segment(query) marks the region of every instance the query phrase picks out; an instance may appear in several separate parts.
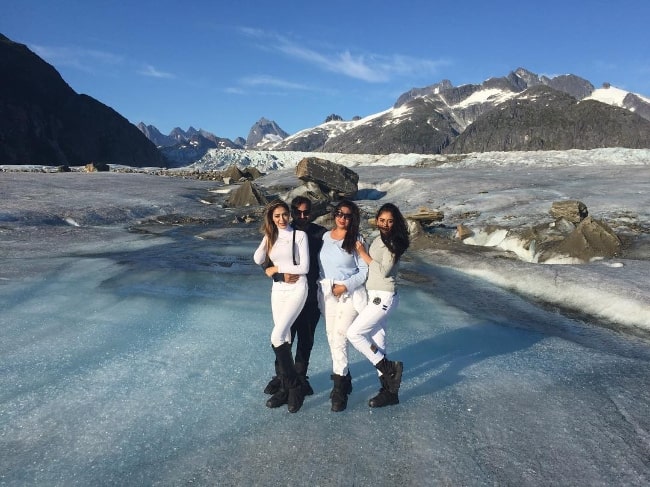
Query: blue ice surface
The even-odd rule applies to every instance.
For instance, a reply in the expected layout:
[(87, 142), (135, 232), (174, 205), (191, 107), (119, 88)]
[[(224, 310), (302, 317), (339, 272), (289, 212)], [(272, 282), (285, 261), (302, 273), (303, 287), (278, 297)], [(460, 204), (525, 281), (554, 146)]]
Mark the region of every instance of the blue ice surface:
[(375, 371), (358, 352), (351, 350), (353, 388), (346, 412), (330, 412), (330, 361), (323, 320), (319, 323), (309, 374), (314, 391), (298, 413), (266, 408), (262, 389), (274, 371), (270, 341), (270, 281), (250, 260), (257, 241), (223, 241), (129, 235), (101, 246), (81, 246), (69, 253), (0, 260), (9, 277), (0, 282), (0, 485), (323, 485), (647, 485), (650, 481), (650, 348), (647, 343), (543, 308), (478, 280), (406, 256), (402, 268), (420, 273), (421, 282), (400, 281), (401, 306), (389, 319), (389, 358), (405, 362), (399, 405), (371, 410), (366, 401), (379, 389)]

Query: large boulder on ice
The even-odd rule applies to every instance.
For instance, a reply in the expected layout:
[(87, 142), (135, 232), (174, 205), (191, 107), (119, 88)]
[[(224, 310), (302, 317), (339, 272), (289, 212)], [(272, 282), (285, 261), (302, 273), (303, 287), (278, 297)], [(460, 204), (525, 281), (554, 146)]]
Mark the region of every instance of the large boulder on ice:
[(243, 172), (235, 165), (231, 165), (224, 169), (220, 174), (223, 179), (232, 182), (238, 182), (245, 177)]
[(437, 210), (432, 210), (428, 208), (420, 208), (417, 212), (411, 213), (404, 215), (406, 219), (409, 219), (419, 223), (424, 226), (428, 225), (434, 222), (441, 222), (444, 218), (444, 212)]
[(225, 203), (225, 207), (237, 207), (258, 206), (262, 206), (268, 203), (267, 199), (257, 187), (256, 185), (247, 180), (229, 195)]
[(243, 169), (242, 172), (243, 175), (246, 179), (253, 180), (257, 179), (263, 175), (256, 167), (251, 166)]
[(577, 225), (588, 216), (588, 211), (586, 206), (583, 202), (575, 200), (566, 200), (562, 201), (553, 202), (549, 213), (557, 220), (562, 218)]
[(296, 165), (296, 176), (303, 181), (308, 182), (313, 182), (321, 186), (326, 193), (333, 193), (333, 196), (346, 197), (351, 197), (355, 195), (358, 189), (358, 174), (345, 166), (327, 160), (314, 157), (305, 157)]

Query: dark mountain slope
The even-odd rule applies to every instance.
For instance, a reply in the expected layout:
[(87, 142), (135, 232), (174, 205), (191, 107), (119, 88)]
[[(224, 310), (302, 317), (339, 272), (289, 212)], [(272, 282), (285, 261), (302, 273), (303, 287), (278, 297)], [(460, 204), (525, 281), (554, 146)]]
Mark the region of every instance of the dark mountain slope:
[(483, 152), (488, 151), (590, 149), (604, 147), (650, 148), (650, 122), (627, 110), (591, 100), (579, 101), (569, 95), (546, 86), (535, 86), (510, 99), (479, 118), (462, 132), (444, 152), (453, 153)]
[(77, 94), (62, 78), (55, 69), (23, 45), (14, 42), (0, 34), (0, 136), (0, 164), (84, 165), (92, 161), (137, 166), (162, 166), (166, 164), (165, 159), (152, 143), (131, 123), (111, 108), (86, 95)]

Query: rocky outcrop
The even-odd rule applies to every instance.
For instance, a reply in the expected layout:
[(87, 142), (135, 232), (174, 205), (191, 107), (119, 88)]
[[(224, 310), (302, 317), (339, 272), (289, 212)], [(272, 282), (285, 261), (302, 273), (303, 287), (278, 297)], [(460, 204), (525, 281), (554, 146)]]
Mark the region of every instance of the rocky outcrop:
[(55, 69), (23, 45), (14, 42), (0, 34), (0, 140), (0, 164), (22, 165), (83, 166), (91, 161), (140, 167), (151, 166), (166, 166), (166, 160), (156, 148), (133, 124), (109, 107), (86, 95), (77, 94), (61, 77)]
[(593, 219), (592, 217), (588, 217), (581, 221), (578, 225), (566, 238), (548, 247), (540, 256), (538, 261), (542, 263), (558, 256), (566, 256), (584, 262), (588, 262), (596, 258), (611, 258), (620, 255), (621, 248), (621, 244), (620, 240), (614, 232), (605, 222)]
[(550, 212), (556, 220), (548, 224), (542, 224), (529, 228), (510, 229), (497, 227), (472, 230), (464, 225), (458, 225), (455, 237), (469, 244), (500, 248), (504, 250), (512, 250), (523, 260), (538, 263), (586, 263), (598, 258), (611, 258), (620, 255), (622, 244), (615, 232), (603, 221), (589, 217), (586, 205), (576, 200), (553, 202)]
[(324, 122), (325, 123), (327, 123), (333, 121), (343, 121), (343, 119), (340, 115), (334, 114), (329, 114), (331, 115), (327, 116)]
[(432, 210), (428, 208), (421, 208), (416, 212), (404, 215), (404, 217), (418, 223), (423, 226), (429, 225), (435, 222), (441, 222), (444, 218), (444, 212), (437, 210)]

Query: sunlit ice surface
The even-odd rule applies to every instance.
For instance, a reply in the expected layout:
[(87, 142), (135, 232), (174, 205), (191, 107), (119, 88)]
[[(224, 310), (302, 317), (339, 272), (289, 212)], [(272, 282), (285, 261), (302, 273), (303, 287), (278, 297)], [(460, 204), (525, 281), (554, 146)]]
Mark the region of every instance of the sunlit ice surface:
[[(270, 281), (250, 259), (258, 240), (202, 240), (182, 231), (161, 235), (136, 234), (114, 229), (97, 229), (93, 238), (47, 253), (39, 242), (28, 243), (24, 252), (0, 257), (4, 277), (0, 282), (0, 483), (7, 485), (348, 485), (646, 485), (648, 481), (650, 348), (642, 341), (539, 306), (472, 276), (409, 257), (401, 265), (419, 276), (418, 282), (400, 280), (401, 305), (389, 320), (389, 357), (406, 364), (399, 405), (371, 410), (366, 402), (379, 388), (376, 372), (360, 354), (350, 350), (353, 389), (346, 412), (330, 413), (331, 368), (323, 321), (319, 323), (309, 374), (314, 391), (297, 414), (266, 408), (262, 389), (273, 373), (273, 355), (270, 346)], [(54, 234), (52, 244), (68, 237)]]

